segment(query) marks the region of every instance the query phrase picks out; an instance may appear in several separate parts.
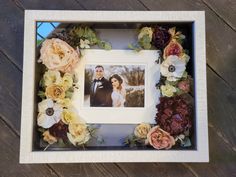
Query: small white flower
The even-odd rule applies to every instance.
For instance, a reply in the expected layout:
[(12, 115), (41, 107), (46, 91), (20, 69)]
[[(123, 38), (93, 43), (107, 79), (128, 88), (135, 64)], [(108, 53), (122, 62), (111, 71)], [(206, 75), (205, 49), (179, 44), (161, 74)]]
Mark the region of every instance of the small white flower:
[(49, 128), (53, 125), (59, 122), (61, 118), (61, 114), (63, 110), (61, 106), (59, 104), (55, 103), (54, 103), (52, 99), (46, 99), (44, 100), (38, 104), (38, 112), (37, 124), (42, 127), (45, 128)]
[(175, 55), (171, 55), (167, 57), (168, 58), (164, 60), (161, 65), (161, 74), (166, 77), (168, 81), (176, 81), (181, 78), (186, 68), (186, 63), (182, 59)]
[(80, 40), (80, 48), (82, 49), (86, 49), (90, 48), (89, 43), (90, 45), (90, 41), (86, 39), (85, 40), (81, 39)]

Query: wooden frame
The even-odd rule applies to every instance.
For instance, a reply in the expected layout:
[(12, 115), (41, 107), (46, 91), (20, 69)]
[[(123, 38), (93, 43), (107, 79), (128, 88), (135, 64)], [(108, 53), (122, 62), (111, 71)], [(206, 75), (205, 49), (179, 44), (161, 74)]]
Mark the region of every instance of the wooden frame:
[[(206, 74), (206, 64), (205, 41), (205, 16), (204, 12), (194, 11), (195, 12), (185, 11), (176, 12), (174, 11), (164, 11), (160, 12), (156, 11), (142, 11), (138, 12), (132, 11), (58, 11), (41, 11), (27, 10), (25, 13), (24, 52), (24, 67), (23, 78), (22, 101), (21, 131), (20, 154), (20, 163), (51, 163), (74, 162), (209, 162), (208, 141), (207, 116)], [(49, 152), (37, 152), (32, 150), (33, 138), (33, 131), (34, 103), (35, 87), (34, 83), (35, 73), (35, 32), (36, 21), (61, 21), (66, 22), (70, 21), (83, 22), (141, 22), (145, 23), (150, 22), (192, 22), (194, 25), (194, 55), (195, 99), (195, 108), (196, 120), (195, 124), (197, 145), (196, 150), (177, 150), (159, 151), (151, 150), (143, 151), (137, 150), (131, 151), (119, 150), (113, 151), (109, 150), (97, 151), (71, 151), (57, 152), (53, 151)]]

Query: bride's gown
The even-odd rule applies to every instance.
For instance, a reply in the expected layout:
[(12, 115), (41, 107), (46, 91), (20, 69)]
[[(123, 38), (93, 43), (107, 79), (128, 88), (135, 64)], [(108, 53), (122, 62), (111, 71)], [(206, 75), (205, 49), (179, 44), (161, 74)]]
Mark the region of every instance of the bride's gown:
[(112, 101), (112, 106), (115, 107), (124, 107), (125, 99), (123, 95), (119, 92), (117, 91), (113, 91), (111, 95)]

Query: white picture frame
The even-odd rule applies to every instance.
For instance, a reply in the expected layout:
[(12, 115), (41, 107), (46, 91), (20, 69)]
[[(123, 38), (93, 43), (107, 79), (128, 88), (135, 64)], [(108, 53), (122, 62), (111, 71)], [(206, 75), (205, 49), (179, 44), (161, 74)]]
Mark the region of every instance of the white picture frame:
[[(100, 162), (209, 162), (208, 133), (207, 108), (206, 68), (205, 35), (205, 13), (202, 11), (52, 11), (30, 10), (25, 10), (25, 17), (24, 42), (24, 61), (23, 78), (21, 128), (20, 153), (20, 163), (67, 163)], [(195, 98), (195, 115), (196, 115), (194, 124), (195, 128), (196, 145), (196, 149), (192, 150), (134, 150), (130, 151), (124, 150), (100, 150), (78, 151), (34, 151), (33, 146), (34, 110), (35, 105), (34, 101), (35, 91), (34, 87), (35, 69), (36, 62), (35, 57), (35, 38), (36, 30), (35, 26), (37, 21), (49, 21), (72, 22), (107, 22), (118, 23), (135, 22), (139, 23), (166, 22), (188, 22), (193, 23), (194, 51), (194, 62)]]

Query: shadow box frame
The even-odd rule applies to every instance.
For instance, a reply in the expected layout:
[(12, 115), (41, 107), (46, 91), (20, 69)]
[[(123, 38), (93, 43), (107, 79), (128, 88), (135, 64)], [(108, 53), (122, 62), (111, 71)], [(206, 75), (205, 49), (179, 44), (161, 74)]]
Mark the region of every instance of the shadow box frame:
[[(207, 109), (206, 67), (205, 16), (205, 11), (65, 11), (55, 10), (51, 11), (45, 10), (25, 10), (24, 47), (23, 83), (22, 96), (21, 130), (20, 149), (20, 163), (59, 163), (112, 162), (209, 162), (208, 132)], [(37, 109), (35, 98), (37, 94), (35, 80), (38, 77), (36, 72), (37, 68), (35, 56), (36, 40), (36, 25), (37, 21), (54, 21), (65, 22), (88, 23), (138, 23), (185, 23), (187, 22), (192, 24), (193, 40), (193, 60), (194, 90), (195, 94), (194, 101), (195, 120), (194, 123), (196, 147), (191, 150), (149, 150), (102, 150), (76, 151), (72, 150), (60, 151), (34, 151), (33, 144), (35, 120)]]

